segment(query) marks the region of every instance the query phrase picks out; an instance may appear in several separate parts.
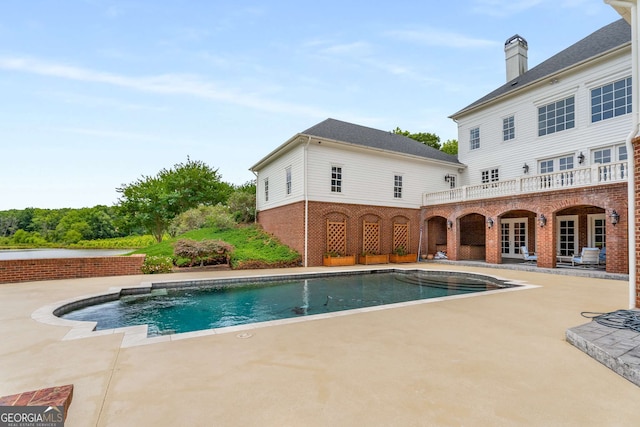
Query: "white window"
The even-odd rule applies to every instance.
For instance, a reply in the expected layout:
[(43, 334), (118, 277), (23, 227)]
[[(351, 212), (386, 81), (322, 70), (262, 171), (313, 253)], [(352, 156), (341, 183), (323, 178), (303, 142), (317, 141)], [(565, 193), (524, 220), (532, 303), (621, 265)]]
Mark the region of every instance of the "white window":
[(507, 141), (515, 138), (515, 131), (514, 116), (509, 116), (511, 117), (503, 118), (503, 141)]
[(575, 124), (575, 96), (570, 97), (556, 102), (554, 102), (538, 108), (538, 135), (542, 136), (569, 129), (574, 128)]
[(549, 173), (553, 172), (554, 168), (553, 167), (553, 160), (545, 160), (540, 162), (540, 173), (542, 174)]
[(402, 198), (402, 193), (403, 179), (402, 175), (394, 175), (394, 198)]
[(632, 112), (632, 77), (628, 77), (591, 90), (591, 119), (592, 123), (623, 115)]
[(265, 180), (264, 178), (264, 195), (265, 201), (269, 201), (269, 181), (267, 177)]
[(563, 157), (558, 159), (559, 161), (559, 168), (558, 168), (560, 171), (569, 170), (574, 168), (574, 160), (573, 156), (569, 156), (567, 157)]
[(474, 128), (470, 130), (470, 148), (471, 150), (478, 149), (480, 146), (480, 132), (479, 128)]
[(292, 176), (291, 167), (287, 167), (285, 171), (286, 173), (286, 194), (289, 195), (291, 194), (292, 186)]
[(493, 168), (495, 169), (492, 169), (481, 171), (481, 177), (482, 183), (486, 183), (498, 181), (499, 179), (499, 171), (497, 168)]
[(342, 167), (338, 166), (332, 166), (331, 173), (331, 192), (337, 193), (341, 193), (342, 191)]

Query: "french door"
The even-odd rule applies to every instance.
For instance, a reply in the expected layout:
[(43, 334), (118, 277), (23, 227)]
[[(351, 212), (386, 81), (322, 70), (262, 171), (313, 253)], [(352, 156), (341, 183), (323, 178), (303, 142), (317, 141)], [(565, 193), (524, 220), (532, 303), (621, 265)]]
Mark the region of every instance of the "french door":
[(572, 256), (578, 252), (578, 239), (578, 215), (572, 215), (570, 216), (559, 216), (556, 218), (557, 222), (557, 249), (558, 255), (565, 256)]
[[(528, 222), (527, 218), (512, 218), (508, 219), (501, 219), (501, 249), (502, 257), (507, 258), (522, 258), (520, 247), (527, 245), (527, 230)], [(530, 248), (530, 252), (534, 252), (534, 248)]]

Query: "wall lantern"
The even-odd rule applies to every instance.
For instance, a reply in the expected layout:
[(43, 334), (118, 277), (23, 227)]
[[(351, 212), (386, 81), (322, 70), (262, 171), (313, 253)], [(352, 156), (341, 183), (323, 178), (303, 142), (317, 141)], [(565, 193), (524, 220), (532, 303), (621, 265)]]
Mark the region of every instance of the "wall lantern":
[(452, 229), (453, 224), (451, 220), (447, 220), (446, 226), (447, 224), (447, 229)]
[(547, 221), (546, 216), (545, 218), (544, 214), (541, 214), (538, 219), (538, 221), (540, 225), (540, 227), (544, 227), (546, 225)]
[(487, 225), (490, 230), (493, 227), (494, 223), (493, 219), (489, 217), (487, 220)]
[(617, 210), (613, 210), (610, 216), (611, 220), (611, 222), (614, 226), (619, 222), (620, 216), (616, 211)]
[(580, 154), (577, 156), (579, 164), (583, 164), (585, 159), (585, 156), (581, 151)]
[(449, 174), (448, 174), (446, 176), (445, 174), (444, 180), (447, 182), (449, 182), (455, 177)]
[(528, 164), (525, 163), (523, 166), (523, 170), (524, 174), (528, 174), (529, 170), (529, 168)]

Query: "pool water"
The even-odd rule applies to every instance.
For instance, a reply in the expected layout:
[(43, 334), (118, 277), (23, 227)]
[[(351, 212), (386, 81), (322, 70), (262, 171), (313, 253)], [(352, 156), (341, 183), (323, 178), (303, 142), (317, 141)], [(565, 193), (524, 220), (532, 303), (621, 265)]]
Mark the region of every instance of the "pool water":
[(83, 307), (59, 316), (65, 319), (97, 322), (97, 330), (148, 324), (148, 336), (187, 332), (224, 327), (382, 305), (498, 289), (512, 286), (492, 278), (461, 273), (411, 271), (407, 272), (368, 272), (360, 274), (336, 275), (304, 279), (193, 287), (174, 287), (155, 289), (147, 294), (122, 296), (116, 300)]

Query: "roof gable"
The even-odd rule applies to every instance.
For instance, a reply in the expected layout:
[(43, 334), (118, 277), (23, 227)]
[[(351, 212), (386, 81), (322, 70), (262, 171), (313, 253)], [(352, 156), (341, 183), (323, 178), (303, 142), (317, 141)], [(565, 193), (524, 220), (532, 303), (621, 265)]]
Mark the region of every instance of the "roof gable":
[(540, 80), (592, 58), (598, 57), (606, 52), (621, 46), (631, 41), (631, 27), (623, 18), (602, 28), (536, 66), (523, 74), (450, 116), (454, 118), (476, 107), (499, 97), (518, 90), (536, 81)]
[(447, 162), (459, 164), (457, 156), (450, 155), (439, 150), (407, 137), (389, 132), (337, 120), (329, 118), (300, 133), (303, 135), (333, 140), (334, 141), (343, 142), (370, 148), (382, 150)]

